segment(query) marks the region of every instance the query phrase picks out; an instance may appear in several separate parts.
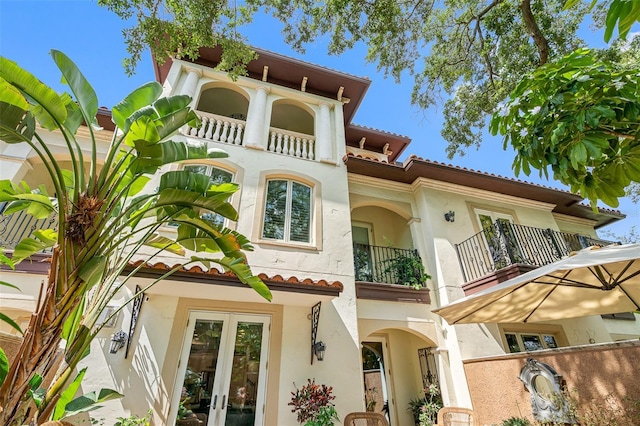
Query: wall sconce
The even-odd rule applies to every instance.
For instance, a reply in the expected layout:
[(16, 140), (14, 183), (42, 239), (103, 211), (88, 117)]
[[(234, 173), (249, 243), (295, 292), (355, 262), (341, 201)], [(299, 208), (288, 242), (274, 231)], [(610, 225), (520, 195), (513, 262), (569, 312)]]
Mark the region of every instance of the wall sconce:
[(326, 348), (326, 344), (321, 341), (319, 341), (315, 343), (314, 348), (314, 352), (318, 361), (323, 361)]
[(445, 213), (444, 212), (444, 217), (447, 222), (454, 222), (455, 220), (455, 212), (451, 210), (449, 212)]
[(128, 337), (127, 333), (121, 330), (112, 335), (111, 338), (111, 343), (109, 352), (113, 354), (117, 353), (118, 350), (124, 347)]

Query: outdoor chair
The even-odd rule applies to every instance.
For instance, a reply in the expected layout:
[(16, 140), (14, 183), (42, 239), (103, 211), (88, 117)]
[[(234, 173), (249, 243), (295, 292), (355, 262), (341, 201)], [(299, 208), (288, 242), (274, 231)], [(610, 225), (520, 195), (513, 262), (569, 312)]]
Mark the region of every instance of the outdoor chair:
[(474, 412), (470, 409), (459, 407), (444, 407), (438, 411), (437, 418), (437, 426), (475, 426), (474, 417)]
[(346, 415), (344, 422), (344, 426), (390, 426), (386, 418), (383, 414), (371, 412), (354, 412)]

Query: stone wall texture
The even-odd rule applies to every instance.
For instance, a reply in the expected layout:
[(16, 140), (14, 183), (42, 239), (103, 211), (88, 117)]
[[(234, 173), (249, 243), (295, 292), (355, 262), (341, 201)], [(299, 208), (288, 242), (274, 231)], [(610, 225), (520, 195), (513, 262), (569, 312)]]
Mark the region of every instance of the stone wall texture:
[(614, 411), (625, 416), (636, 416), (633, 421), (640, 421), (638, 415), (640, 408), (640, 340), (603, 344), (571, 347), (467, 360), (464, 365), (472, 401), (478, 425), (499, 425), (502, 421), (511, 417), (524, 417), (533, 420), (529, 393), (519, 378), (520, 371), (528, 357), (550, 365), (561, 375), (580, 415), (594, 409), (605, 415), (611, 415)]

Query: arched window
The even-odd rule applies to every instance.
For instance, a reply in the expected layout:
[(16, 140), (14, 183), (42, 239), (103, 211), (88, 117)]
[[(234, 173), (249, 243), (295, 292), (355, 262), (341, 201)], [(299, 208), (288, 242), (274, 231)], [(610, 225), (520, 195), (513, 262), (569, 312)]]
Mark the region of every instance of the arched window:
[[(184, 170), (209, 176), (210, 180), (210, 184), (215, 185), (232, 182), (234, 177), (233, 173), (223, 169), (208, 165), (185, 165)], [(225, 218), (218, 214), (207, 212), (202, 215), (202, 218), (220, 228), (225, 225)]]
[(272, 179), (267, 181), (262, 238), (290, 242), (296, 242), (311, 243), (312, 203), (312, 187), (289, 179)]

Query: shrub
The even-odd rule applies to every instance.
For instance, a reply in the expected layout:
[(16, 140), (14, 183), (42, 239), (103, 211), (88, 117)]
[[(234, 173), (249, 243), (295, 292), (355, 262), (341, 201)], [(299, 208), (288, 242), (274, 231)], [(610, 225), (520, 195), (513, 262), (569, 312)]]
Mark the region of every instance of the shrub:
[[(311, 426), (332, 425), (334, 421), (339, 420), (332, 401), (336, 398), (331, 393), (333, 388), (323, 384), (319, 385), (315, 383), (315, 379), (308, 379), (308, 383), (295, 391), (291, 392), (292, 398), (288, 405), (293, 406), (292, 413), (296, 413), (298, 423)], [(327, 421), (324, 423), (318, 423), (323, 420)]]

